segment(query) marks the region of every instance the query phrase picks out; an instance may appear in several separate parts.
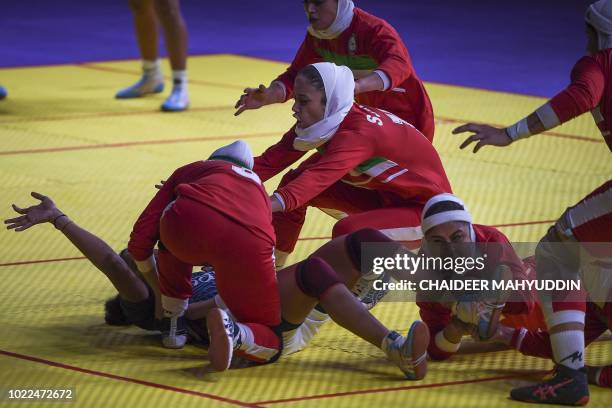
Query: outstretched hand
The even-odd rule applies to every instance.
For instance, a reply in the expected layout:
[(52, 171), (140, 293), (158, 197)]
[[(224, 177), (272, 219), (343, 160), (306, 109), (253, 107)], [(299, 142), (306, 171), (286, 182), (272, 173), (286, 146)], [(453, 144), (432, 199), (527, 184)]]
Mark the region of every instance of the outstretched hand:
[(62, 214), (53, 201), (48, 197), (32, 191), (31, 196), (41, 201), (39, 204), (25, 208), (21, 208), (14, 204), (12, 204), (13, 210), (22, 215), (15, 218), (5, 220), (4, 223), (7, 224), (7, 229), (13, 229), (17, 232), (23, 231), (37, 224), (52, 221)]
[(472, 153), (478, 152), (482, 147), (487, 145), (498, 146), (506, 146), (512, 143), (512, 139), (507, 135), (504, 128), (496, 128), (488, 125), (484, 125), (469, 123), (458, 127), (453, 130), (452, 134), (458, 134), (466, 132), (472, 132), (473, 134), (464, 140), (464, 141), (460, 146), (461, 150), (468, 146), (473, 142), (477, 142)]
[(258, 88), (248, 88), (244, 89), (244, 93), (235, 104), (235, 109), (238, 109), (234, 114), (236, 117), (246, 110), (253, 109), (257, 109), (267, 104), (267, 95), (268, 89), (261, 83)]

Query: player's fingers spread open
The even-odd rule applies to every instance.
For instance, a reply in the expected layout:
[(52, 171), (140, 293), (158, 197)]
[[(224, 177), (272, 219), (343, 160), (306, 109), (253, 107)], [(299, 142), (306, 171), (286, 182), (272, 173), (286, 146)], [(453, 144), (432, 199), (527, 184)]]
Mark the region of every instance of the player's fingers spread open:
[(475, 137), (476, 135), (472, 135), (464, 140), (464, 142), (460, 145), (460, 149), (463, 149), (468, 146), (474, 141), (478, 139), (475, 139)]
[(469, 127), (473, 124), (469, 123), (457, 127), (451, 132), (454, 134), (458, 134), (463, 133), (467, 131), (469, 131)]
[(237, 111), (235, 112), (234, 116), (238, 116), (239, 115), (247, 109), (246, 105), (244, 104), (243, 104), (239, 106)]
[(21, 214), (25, 214), (27, 211), (26, 209), (23, 209), (14, 204), (12, 204), (12, 206), (13, 210)]
[(35, 192), (31, 192), (31, 196), (41, 201), (48, 199), (48, 197), (42, 194)]
[(5, 220), (4, 219), (4, 223), (7, 224), (12, 224), (21, 222), (26, 219), (26, 216), (22, 216), (14, 218)]
[(475, 146), (473, 152), (473, 153), (477, 153), (480, 149), (486, 145), (488, 143), (486, 143), (482, 140), (480, 140)]
[(15, 228), (16, 233), (17, 232), (20, 232), (25, 230), (32, 226), (32, 224), (28, 224), (20, 226), (17, 228)]

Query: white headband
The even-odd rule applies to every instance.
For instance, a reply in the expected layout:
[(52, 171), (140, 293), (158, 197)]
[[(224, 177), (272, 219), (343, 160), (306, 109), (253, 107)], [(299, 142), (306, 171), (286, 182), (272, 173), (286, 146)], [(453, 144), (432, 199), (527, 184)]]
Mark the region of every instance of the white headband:
[[(422, 213), (421, 228), (424, 235), (433, 227), (449, 222), (456, 221), (462, 221), (470, 224), (472, 239), (474, 239), (474, 235), (472, 225), (472, 218), (463, 201), (454, 195), (449, 193), (443, 193), (435, 196), (428, 200), (423, 209)], [(435, 205), (443, 202), (451, 202), (457, 204), (453, 207), (461, 207), (449, 210), (443, 210), (428, 215), (429, 210)]]

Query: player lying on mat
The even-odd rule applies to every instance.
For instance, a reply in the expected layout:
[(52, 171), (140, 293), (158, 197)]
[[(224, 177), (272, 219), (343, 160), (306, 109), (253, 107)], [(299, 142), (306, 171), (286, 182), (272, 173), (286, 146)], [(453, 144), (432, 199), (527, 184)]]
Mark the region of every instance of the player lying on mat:
[[(349, 291), (340, 277), (321, 257), (314, 256), (286, 270), (278, 281), (280, 290), (274, 286), (276, 293), (259, 292), (259, 299), (241, 299), (240, 307), (246, 305), (255, 308), (267, 298), (278, 298), (283, 305), (282, 314), (284, 327), (296, 328), (303, 321), (314, 306), (319, 303), (337, 323), (382, 349), (391, 360), (411, 379), (422, 379), (426, 372), (426, 345), (429, 339), (426, 326), (419, 321), (412, 324), (407, 339), (387, 329), (371, 315), (358, 299)], [(222, 370), (228, 368), (234, 351), (257, 362), (268, 362), (278, 358), (281, 344), (279, 336), (280, 310), (276, 327), (264, 326), (274, 335), (272, 344), (258, 344), (262, 337), (256, 338), (251, 327), (235, 320), (233, 310), (216, 307), (226, 304), (225, 298), (238, 299), (231, 289), (222, 289), (218, 279), (226, 268), (226, 264), (214, 262), (220, 295), (201, 308), (199, 312), (206, 315), (210, 341), (209, 357), (215, 369)], [(116, 272), (129, 270), (125, 262), (96, 237), (83, 230), (56, 209), (49, 199), (38, 194), (34, 196), (44, 201), (39, 205), (25, 209), (14, 207), (22, 216), (5, 222), (20, 232), (39, 222), (52, 222), (97, 266), (103, 270), (120, 292), (132, 290)], [(376, 241), (389, 242), (390, 240), (374, 230), (364, 230), (330, 242), (320, 249), (315, 255), (329, 256), (329, 250), (334, 252), (332, 264), (355, 270), (354, 262), (361, 259), (359, 252), (363, 241)], [(128, 294), (129, 301), (142, 301), (150, 296), (146, 285), (141, 281), (139, 297), (135, 294)], [(220, 165), (236, 166), (223, 160), (209, 160), (192, 164), (208, 163), (206, 167), (214, 168)], [(157, 194), (161, 194), (179, 178), (176, 172)], [(258, 280), (252, 263), (250, 267), (251, 276), (245, 278), (253, 286)], [(337, 256), (338, 250), (333, 247), (346, 248), (344, 256)], [(224, 227), (222, 222), (216, 226), (217, 235)], [(83, 243), (75, 238), (83, 234), (87, 239)], [(190, 165), (178, 170), (186, 171), (195, 169)], [(261, 202), (268, 204), (267, 197), (264, 192)], [(274, 265), (265, 270), (275, 274)], [(100, 246), (103, 250), (103, 254), (95, 252)], [(257, 201), (249, 201), (250, 206), (257, 205)], [(361, 273), (355, 272), (355, 282)], [(197, 178), (199, 185), (203, 185), (202, 179)], [(168, 238), (162, 231), (161, 239)], [(103, 268), (114, 268), (110, 273)], [(160, 249), (160, 267), (163, 262)], [(263, 324), (259, 324), (254, 330), (259, 330)], [(122, 264), (121, 268), (115, 268), (117, 263)], [(232, 185), (226, 178), (225, 185)], [(207, 186), (214, 190), (214, 183)], [(153, 264), (153, 258), (149, 258), (149, 264)], [(234, 280), (233, 285), (242, 283)]]
[[(156, 317), (156, 309), (161, 310), (160, 298), (155, 296), (151, 288), (137, 268), (127, 249), (117, 254), (101, 239), (74, 223), (60, 231), (109, 279), (119, 294), (105, 302), (105, 320), (107, 324), (116, 326), (131, 325), (150, 331), (167, 331), (169, 327), (163, 327), (161, 319)], [(190, 299), (185, 322), (195, 340), (208, 345), (208, 336), (205, 319), (196, 317), (202, 315), (203, 308), (211, 304), (203, 302), (214, 298), (217, 293), (214, 271), (209, 266), (193, 273), (192, 278), (193, 295)], [(19, 217), (4, 221), (10, 228), (14, 228), (18, 231), (22, 231), (33, 225), (44, 223), (56, 224), (63, 212), (57, 208), (51, 199), (37, 193), (32, 193), (33, 197), (42, 200), (40, 204), (23, 209), (15, 206), (14, 210), (27, 217)], [(302, 350), (318, 330), (321, 325), (329, 320), (329, 316), (314, 308), (299, 327), (287, 326), (283, 332), (283, 356)], [(354, 294), (360, 297), (369, 308), (377, 299), (372, 296), (373, 292), (369, 286), (362, 284), (359, 291)], [(320, 256), (338, 258), (334, 252), (330, 251), (329, 255), (324, 254)], [(278, 272), (281, 280), (286, 276), (282, 270)]]
[[(525, 355), (552, 359), (553, 357), (550, 338), (539, 302), (536, 301), (534, 313), (505, 316), (498, 328), (497, 334), (490, 340), (500, 342), (517, 350)], [(612, 330), (612, 302), (598, 302), (588, 301), (586, 304), (584, 337), (585, 347), (593, 342), (608, 330)], [(586, 365), (587, 375), (589, 383), (612, 389), (612, 365), (598, 367)], [(592, 263), (586, 266), (589, 270), (582, 274), (607, 274), (612, 273), (612, 263)], [(523, 263), (531, 270), (531, 274), (536, 274), (536, 260), (534, 256), (523, 259)], [(598, 269), (597, 272), (590, 268)]]
[(431, 103), (423, 84), (416, 74), (406, 47), (396, 30), (383, 20), (355, 7), (352, 0), (305, 0), (304, 7), (310, 24), (304, 40), (289, 68), (272, 82), (269, 87), (247, 88), (236, 104), (236, 116), (248, 109), (256, 109), (269, 104), (285, 102), (294, 96), (294, 81), (299, 71), (309, 64), (326, 61), (346, 66), (352, 70), (356, 79), (354, 92), (357, 103), (390, 111), (412, 124), (431, 141), (434, 135), (434, 119)]
[(303, 224), (308, 206), (338, 211), (349, 215), (334, 225), (332, 237), (369, 227), (384, 231), (395, 240), (420, 242), (420, 213), (425, 202), (434, 195), (452, 190), (439, 156), (432, 144), (415, 127), (392, 113), (354, 103), (353, 98), (354, 78), (350, 69), (330, 63), (317, 63), (304, 67), (295, 77), (293, 112), (297, 122), (280, 140), (255, 159), (254, 171), (264, 181), (282, 172), (310, 151), (315, 152), (294, 170), (287, 172), (270, 200), (274, 214), (273, 223), (277, 238), (277, 265), (282, 266), (289, 253), (293, 251)]

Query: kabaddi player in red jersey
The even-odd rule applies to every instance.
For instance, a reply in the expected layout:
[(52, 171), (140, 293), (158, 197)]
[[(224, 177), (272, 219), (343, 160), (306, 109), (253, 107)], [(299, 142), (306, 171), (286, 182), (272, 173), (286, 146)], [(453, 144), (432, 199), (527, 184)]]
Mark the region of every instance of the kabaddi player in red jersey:
[(308, 64), (324, 61), (346, 66), (352, 70), (356, 79), (354, 92), (358, 103), (387, 110), (412, 124), (431, 141), (434, 135), (434, 122), (432, 105), (422, 82), (417, 76), (406, 48), (398, 33), (385, 21), (353, 6), (353, 0), (305, 0), (304, 7), (310, 24), (304, 40), (289, 68), (267, 87), (261, 85), (257, 88), (247, 88), (237, 103), (237, 115), (248, 109), (255, 109), (268, 104), (285, 102), (294, 96), (294, 82), (298, 72)]
[[(179, 323), (186, 310), (191, 292), (191, 273), (194, 265), (210, 264), (215, 270), (218, 294), (213, 301), (203, 306), (210, 335), (209, 358), (214, 368), (222, 371), (229, 367), (234, 352), (254, 361), (262, 363), (274, 361), (281, 353), (281, 302), (283, 322), (298, 327), (318, 303), (326, 310), (334, 321), (384, 351), (389, 359), (396, 363), (409, 379), (422, 379), (426, 373), (425, 346), (428, 341), (428, 330), (422, 322), (414, 322), (406, 338), (384, 327), (348, 289), (345, 282), (318, 253), (328, 251), (325, 246), (312, 256), (287, 270), (287, 279), (277, 281), (273, 255), (274, 240), (269, 199), (258, 176), (252, 170), (253, 158), (247, 143), (240, 141), (216, 150), (209, 160), (194, 163), (180, 168), (166, 181), (135, 223), (128, 247), (140, 271), (146, 276), (155, 275), (157, 270), (153, 248), (158, 240), (159, 286), (163, 310), (169, 329), (162, 337), (165, 347), (178, 348), (186, 343), (186, 334), (180, 331)], [(383, 234), (371, 229), (357, 232), (328, 245), (356, 248), (345, 256), (345, 266), (353, 259), (360, 259), (361, 242), (375, 241), (390, 242)], [(332, 265), (339, 261), (332, 258)]]
[[(612, 0), (600, 0), (590, 5), (585, 16), (588, 41), (587, 50), (589, 54), (578, 61), (571, 72), (571, 82), (568, 87), (527, 117), (504, 129), (470, 123), (456, 128), (453, 133), (473, 132), (460, 146), (464, 148), (475, 141), (474, 153), (485, 145), (506, 146), (515, 141), (547, 130), (590, 110), (608, 146), (612, 150), (612, 27)], [(518, 388), (511, 392), (511, 397), (523, 401), (580, 405), (588, 404), (589, 396), (583, 356), (586, 301), (564, 302), (567, 294), (554, 292), (542, 299), (542, 304), (546, 318), (554, 359), (557, 364), (557, 370), (553, 379), (534, 386)], [(536, 255), (538, 274), (563, 273), (577, 276), (583, 260), (574, 254), (574, 247), (579, 244), (599, 243), (596, 253), (589, 255), (602, 259), (612, 256), (604, 247), (612, 248), (612, 180), (609, 180), (574, 206), (568, 209), (540, 242)]]
[[(421, 225), (424, 235), (421, 251), (425, 256), (445, 258), (470, 258), (483, 257), (483, 267), (474, 277), (487, 280), (500, 279), (521, 281), (527, 279), (524, 267), (507, 238), (495, 228), (472, 223), (472, 218), (465, 205), (460, 199), (451, 194), (441, 194), (431, 198), (424, 206)], [(506, 302), (499, 299), (475, 298), (462, 300), (462, 296), (454, 296), (455, 300), (441, 303), (437, 292), (427, 293), (420, 291), (416, 294), (422, 320), (427, 324), (431, 334), (428, 355), (435, 360), (443, 360), (448, 358), (459, 349), (462, 337), (473, 333), (475, 328), (480, 338), (487, 339), (495, 333), (501, 313), (513, 315), (529, 313), (533, 308), (533, 299), (530, 292), (515, 292)], [(432, 279), (439, 271), (419, 270), (418, 275), (425, 279)], [(439, 276), (443, 279), (456, 279), (468, 271), (459, 273), (445, 273)]]
[(349, 215), (334, 226), (333, 237), (367, 227), (383, 230), (396, 241), (420, 241), (420, 211), (425, 202), (434, 195), (452, 190), (439, 157), (431, 142), (413, 126), (392, 113), (353, 103), (353, 73), (346, 67), (328, 63), (318, 63), (305, 67), (296, 78), (293, 110), (297, 123), (281, 140), (255, 159), (254, 171), (265, 181), (284, 170), (311, 150), (318, 150), (296, 169), (286, 173), (272, 198), (272, 207), (277, 238), (277, 264), (282, 266), (287, 256), (293, 250), (303, 224), (308, 206), (340, 211)]

